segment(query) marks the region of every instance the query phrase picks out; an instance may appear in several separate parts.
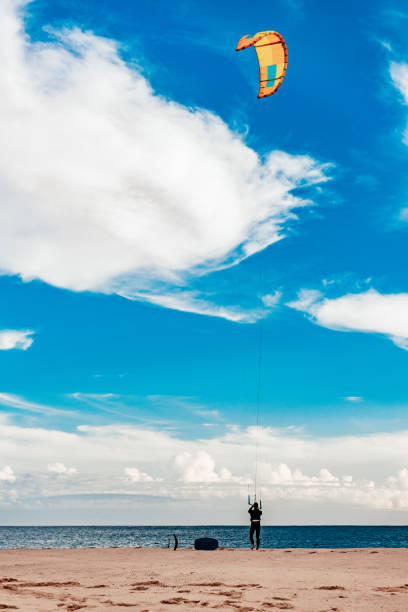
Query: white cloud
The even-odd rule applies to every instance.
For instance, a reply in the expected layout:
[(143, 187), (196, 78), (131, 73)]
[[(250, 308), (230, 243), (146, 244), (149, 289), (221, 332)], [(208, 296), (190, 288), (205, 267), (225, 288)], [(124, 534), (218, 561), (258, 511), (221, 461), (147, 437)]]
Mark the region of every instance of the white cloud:
[(0, 330), (0, 350), (4, 350), (17, 349), (26, 350), (31, 346), (33, 342), (33, 338), (31, 337), (34, 333), (34, 331), (28, 330)]
[(335, 485), (340, 486), (340, 479), (334, 476), (325, 468), (321, 468), (316, 476), (306, 476), (298, 469), (292, 470), (286, 463), (281, 463), (276, 467), (274, 467), (270, 464), (267, 463), (262, 465), (263, 481), (266, 485), (286, 485), (305, 486), (318, 485), (322, 486)]
[[(408, 64), (402, 63), (392, 62), (390, 65), (390, 73), (394, 86), (399, 90), (403, 97), (404, 101), (407, 106), (408, 102)], [(404, 135), (404, 140), (405, 144), (408, 144), (408, 129), (406, 129)]]
[(356, 294), (349, 294), (333, 299), (325, 298), (319, 291), (304, 290), (300, 291), (297, 300), (287, 304), (290, 307), (310, 315), (313, 322), (327, 328), (342, 331), (355, 331), (376, 333), (386, 335), (394, 344), (408, 351), (408, 293), (392, 294), (381, 294), (372, 289), (365, 292)]
[(138, 468), (134, 467), (126, 467), (124, 470), (125, 476), (128, 481), (132, 483), (148, 482), (152, 482), (154, 479), (148, 474), (139, 470)]
[(185, 290), (181, 291), (177, 289), (172, 292), (157, 294), (150, 292), (137, 292), (131, 290), (127, 291), (122, 290), (118, 292), (122, 297), (133, 300), (150, 302), (155, 305), (186, 312), (227, 319), (234, 322), (247, 323), (253, 323), (264, 317), (266, 313), (265, 308), (257, 308), (247, 309), (237, 306), (220, 306), (203, 299), (198, 292)]
[(389, 41), (385, 40), (379, 40), (380, 43), (388, 52), (393, 53), (393, 50), (392, 46)]
[(404, 467), (404, 468), (400, 469), (397, 474), (396, 476), (392, 476), (388, 479), (388, 483), (389, 483), (391, 487), (399, 489), (408, 490), (408, 469)]
[(282, 295), (280, 291), (275, 291), (275, 292), (271, 294), (267, 294), (263, 296), (262, 297), (262, 301), (264, 305), (270, 308), (275, 307), (279, 302)]
[(194, 412), (198, 415), (202, 417), (209, 418), (220, 419), (221, 417), (219, 410), (213, 409), (195, 409)]
[[(166, 432), (161, 432), (141, 426), (113, 425), (100, 427), (82, 426), (70, 433), (13, 425), (9, 418), (0, 419), (0, 446), (3, 460), (14, 467), (2, 469), (5, 490), (14, 480), (15, 500), (7, 502), (26, 508), (35, 508), (52, 503), (46, 500), (77, 496), (148, 495), (163, 499), (160, 519), (165, 525), (170, 501), (183, 501), (173, 521), (194, 523), (194, 512), (207, 501), (205, 522), (217, 522), (219, 508), (213, 501), (219, 499), (228, 500), (228, 520), (235, 525), (243, 508), (245, 518), (245, 502), (248, 484), (253, 483), (256, 430), (253, 426), (244, 430), (236, 426), (222, 435), (206, 439), (187, 440)], [(364, 521), (369, 519), (371, 510), (408, 511), (408, 471), (407, 460), (408, 432), (383, 433), (364, 436), (311, 437), (298, 432), (265, 428), (259, 435), (259, 454), (262, 458), (258, 470), (258, 484), (262, 486), (262, 500), (274, 500), (273, 517), (280, 511), (281, 520), (285, 518), (284, 509), (293, 502), (316, 504), (315, 519), (327, 522), (325, 503), (341, 505), (343, 521), (353, 514), (353, 508), (365, 508)], [(73, 456), (78, 470), (73, 479), (64, 477), (75, 473), (68, 467)], [(303, 505), (293, 506), (298, 509), (297, 521), (303, 521)]]
[(240, 479), (234, 478), (229, 470), (225, 467), (221, 468), (219, 472), (215, 472), (215, 460), (207, 451), (199, 451), (194, 455), (186, 451), (176, 455), (174, 462), (176, 470), (180, 472), (180, 479), (186, 483), (205, 483), (234, 482), (239, 482)]
[(55, 462), (57, 463), (50, 464), (47, 466), (47, 470), (52, 473), (54, 473), (60, 475), (73, 475), (77, 474), (77, 469), (73, 467), (68, 468), (63, 464), (59, 462)]
[(6, 466), (1, 470), (0, 471), (0, 481), (15, 482), (16, 478), (11, 467), (10, 466)]
[[(392, 62), (390, 65), (390, 74), (394, 85), (402, 95), (406, 106), (408, 104), (408, 63), (402, 63)], [(408, 218), (408, 207), (404, 207), (400, 209), (398, 216), (399, 221), (407, 224)], [(403, 142), (408, 146), (408, 127), (406, 125), (403, 136)]]
[(70, 411), (56, 408), (42, 404), (35, 403), (16, 395), (2, 392), (0, 392), (0, 405), (7, 406), (11, 408), (27, 412), (38, 413), (36, 414), (68, 416), (75, 417), (78, 414), (74, 411)]
[(360, 396), (346, 396), (344, 399), (349, 402), (352, 403), (359, 403), (363, 401), (363, 398)]
[[(217, 116), (207, 110), (188, 108), (157, 95), (137, 67), (129, 67), (119, 57), (116, 43), (76, 29), (54, 32), (54, 42), (30, 42), (23, 30), (22, 18), (15, 9), (25, 3), (8, 0), (0, 4), (0, 53), (4, 58), (1, 71), (0, 128), (6, 146), (0, 150), (0, 268), (5, 273), (21, 275), (26, 281), (36, 277), (55, 286), (78, 290), (103, 290), (173, 308), (239, 320), (247, 320), (239, 308), (222, 308), (185, 288), (194, 277), (254, 254), (282, 237), (284, 224), (294, 217), (294, 209), (310, 205), (311, 201), (293, 193), (294, 188), (325, 182), (327, 168), (306, 155), (292, 155), (275, 149), (262, 158)], [(259, 314), (251, 313), (249, 318), (254, 321)]]

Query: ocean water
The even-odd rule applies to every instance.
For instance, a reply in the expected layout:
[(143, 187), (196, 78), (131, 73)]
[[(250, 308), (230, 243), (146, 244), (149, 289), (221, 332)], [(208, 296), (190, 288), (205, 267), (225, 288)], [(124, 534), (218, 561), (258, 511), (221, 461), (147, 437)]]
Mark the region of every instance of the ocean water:
[[(147, 547), (160, 547), (173, 546), (174, 541), (173, 534), (177, 535), (180, 548), (192, 547), (197, 537), (213, 537), (218, 539), (220, 547), (239, 548), (249, 548), (248, 526), (178, 526), (168, 527), (122, 526), (47, 526), (35, 527), (29, 526), (15, 527), (0, 527), (0, 548), (53, 548), (122, 547), (136, 546)], [(408, 548), (408, 527), (402, 526), (395, 527), (387, 526), (264, 526), (261, 532), (261, 548), (354, 548), (377, 547)]]

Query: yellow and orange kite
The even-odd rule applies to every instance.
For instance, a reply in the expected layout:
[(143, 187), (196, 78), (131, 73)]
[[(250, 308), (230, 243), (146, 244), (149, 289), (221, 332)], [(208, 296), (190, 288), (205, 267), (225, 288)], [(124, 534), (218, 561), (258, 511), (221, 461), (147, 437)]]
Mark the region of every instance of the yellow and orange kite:
[(236, 51), (248, 48), (253, 45), (257, 53), (260, 70), (260, 86), (258, 98), (266, 97), (275, 93), (280, 86), (286, 73), (287, 61), (287, 49), (286, 44), (282, 36), (278, 33), (274, 31), (264, 31), (256, 34), (252, 37), (245, 36), (241, 38), (237, 46)]

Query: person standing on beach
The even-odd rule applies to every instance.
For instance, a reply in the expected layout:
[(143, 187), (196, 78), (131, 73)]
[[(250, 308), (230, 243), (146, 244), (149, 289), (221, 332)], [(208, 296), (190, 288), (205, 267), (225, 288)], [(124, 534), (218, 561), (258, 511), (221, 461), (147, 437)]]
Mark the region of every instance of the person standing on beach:
[(256, 535), (256, 547), (258, 551), (260, 544), (260, 536), (261, 522), (260, 524), (262, 512), (259, 508), (257, 501), (249, 508), (248, 513), (250, 514), (251, 522), (249, 535), (253, 551), (255, 547), (254, 540), (254, 532)]

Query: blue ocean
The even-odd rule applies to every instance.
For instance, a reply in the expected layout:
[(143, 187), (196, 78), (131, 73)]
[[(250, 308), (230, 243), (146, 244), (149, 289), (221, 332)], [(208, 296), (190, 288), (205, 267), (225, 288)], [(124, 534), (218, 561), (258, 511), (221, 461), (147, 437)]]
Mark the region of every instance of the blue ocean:
[[(201, 537), (212, 537), (218, 539), (220, 547), (237, 548), (245, 548), (249, 547), (248, 526), (174, 526), (170, 527), (132, 526), (21, 526), (5, 527), (0, 527), (0, 548), (76, 548), (99, 547), (173, 547), (174, 542), (173, 533), (177, 536), (180, 548), (192, 547), (195, 539)], [(261, 533), (261, 548), (356, 548), (377, 547), (408, 548), (408, 526), (263, 526)]]

